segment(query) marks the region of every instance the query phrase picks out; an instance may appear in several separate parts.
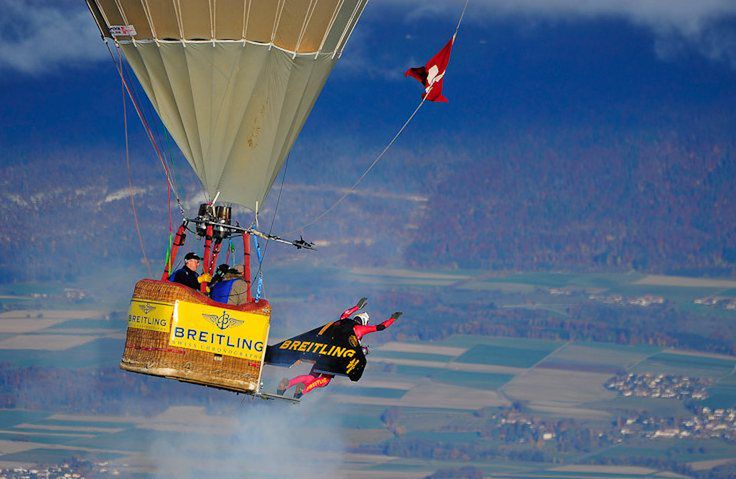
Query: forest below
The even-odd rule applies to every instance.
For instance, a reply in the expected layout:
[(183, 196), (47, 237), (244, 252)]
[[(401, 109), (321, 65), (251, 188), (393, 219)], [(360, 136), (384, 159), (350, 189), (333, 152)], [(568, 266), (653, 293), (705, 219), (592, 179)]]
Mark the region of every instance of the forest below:
[[(736, 175), (736, 148), (726, 120), (706, 123), (699, 132), (663, 125), (640, 128), (577, 126), (518, 131), (483, 141), (471, 158), (464, 152), (430, 146), (389, 163), (324, 221), (303, 233), (308, 240), (330, 240), (325, 254), (309, 260), (339, 265), (408, 266), (415, 268), (465, 268), (504, 271), (633, 271), (715, 276), (732, 275), (736, 267), (736, 206), (732, 193), (732, 180)], [(129, 194), (132, 183), (137, 216), (150, 260), (156, 264), (164, 257), (170, 224), (166, 185), (158, 164), (140, 159), (129, 181), (122, 161), (99, 161), (118, 151), (96, 150), (83, 157), (62, 150), (51, 157), (21, 152), (0, 167), (0, 213), (8, 226), (0, 235), (0, 261), (5, 282), (54, 279), (71, 280), (91, 265), (140, 264), (142, 256)], [(341, 159), (341, 166), (294, 164), (282, 191), (278, 181), (263, 213), (266, 225), (278, 204), (277, 232), (293, 230), (335, 199), (340, 187), (348, 181), (345, 171), (360, 171), (362, 158)], [(197, 183), (182, 160), (176, 172), (187, 213), (193, 215), (201, 197)], [(176, 227), (181, 217), (172, 201), (172, 226)]]

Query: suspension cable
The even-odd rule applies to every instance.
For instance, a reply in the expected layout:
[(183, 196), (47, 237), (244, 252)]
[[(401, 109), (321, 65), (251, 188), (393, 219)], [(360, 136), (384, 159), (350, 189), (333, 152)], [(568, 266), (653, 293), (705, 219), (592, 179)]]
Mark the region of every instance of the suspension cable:
[[(129, 136), (127, 116), (127, 100), (124, 86), (121, 82), (121, 91), (123, 114), (124, 131), (125, 141), (125, 159), (128, 176), (128, 188), (132, 213), (141, 251), (148, 273), (149, 277), (153, 277), (151, 265), (146, 252), (135, 202), (133, 186), (132, 173), (129, 150)], [(119, 59), (122, 64), (122, 57)]]
[[(290, 156), (289, 154), (286, 159), (283, 172), (278, 196), (277, 197), (277, 201), (271, 221), (269, 228), (268, 234), (269, 238), (271, 236), (275, 220), (279, 207), (284, 185), (285, 180), (288, 169), (288, 165)], [(263, 256), (261, 259), (259, 256), (259, 267), (257, 272), (255, 276), (258, 277), (261, 273), (262, 267), (265, 260), (265, 256), (269, 245), (271, 241), (267, 239), (263, 251)]]
[[(167, 178), (166, 180), (167, 203), (169, 234), (169, 248), (171, 248), (173, 239), (173, 214), (171, 204), (172, 189)], [(152, 132), (156, 139), (159, 145), (163, 145), (161, 150), (169, 153), (170, 149), (165, 143), (167, 130), (163, 126), (161, 122), (154, 122)], [(130, 92), (141, 109), (143, 118), (155, 117), (155, 113), (151, 109), (151, 104), (148, 102), (141, 102), (134, 87)], [(170, 172), (172, 179), (172, 183), (176, 184), (176, 177), (171, 158), (168, 161), (164, 156), (164, 161)], [(125, 64), (121, 62), (121, 69), (125, 74)], [(118, 49), (118, 58), (122, 57)]]
[[(163, 166), (166, 178), (176, 198), (177, 204), (184, 219), (186, 216), (180, 197), (171, 177), (170, 170), (158, 145), (149, 124), (135, 98), (125, 77), (123, 69), (119, 68), (114, 55), (108, 43), (107, 39), (105, 39), (105, 44), (119, 74), (122, 83), (128, 95), (143, 126), (147, 136), (153, 147), (159, 160)], [(122, 55), (118, 48), (118, 56)]]

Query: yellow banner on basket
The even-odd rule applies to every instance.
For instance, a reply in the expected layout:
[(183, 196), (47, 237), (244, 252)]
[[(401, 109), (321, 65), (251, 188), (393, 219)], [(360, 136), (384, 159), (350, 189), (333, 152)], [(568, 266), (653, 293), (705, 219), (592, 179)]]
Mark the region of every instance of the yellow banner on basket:
[(173, 305), (169, 303), (132, 299), (128, 314), (128, 327), (169, 333), (173, 309)]
[(169, 345), (258, 361), (262, 359), (264, 349), (268, 338), (269, 324), (269, 316), (230, 309), (186, 302), (175, 301)]

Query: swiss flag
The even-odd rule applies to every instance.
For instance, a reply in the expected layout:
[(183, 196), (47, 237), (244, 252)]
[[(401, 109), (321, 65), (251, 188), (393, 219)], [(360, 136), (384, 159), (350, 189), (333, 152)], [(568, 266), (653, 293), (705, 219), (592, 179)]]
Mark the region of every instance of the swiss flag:
[(411, 68), (405, 72), (405, 76), (411, 76), (420, 82), (425, 88), (424, 98), (429, 101), (442, 102), (448, 102), (448, 99), (442, 95), (442, 89), (444, 76), (450, 57), (452, 47), (456, 36), (454, 35), (443, 48), (422, 67)]

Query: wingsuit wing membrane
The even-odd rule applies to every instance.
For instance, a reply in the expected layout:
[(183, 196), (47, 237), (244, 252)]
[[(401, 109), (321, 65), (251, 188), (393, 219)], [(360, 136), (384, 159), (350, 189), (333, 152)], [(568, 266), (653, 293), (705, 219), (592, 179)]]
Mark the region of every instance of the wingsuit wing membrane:
[(348, 376), (352, 381), (358, 381), (362, 375), (366, 364), (366, 359), (361, 346), (353, 331), (353, 322), (342, 320), (324, 325), (292, 338), (267, 347), (265, 359), (266, 364), (282, 366), (291, 366), (299, 360), (315, 362), (314, 371), (327, 374)]

